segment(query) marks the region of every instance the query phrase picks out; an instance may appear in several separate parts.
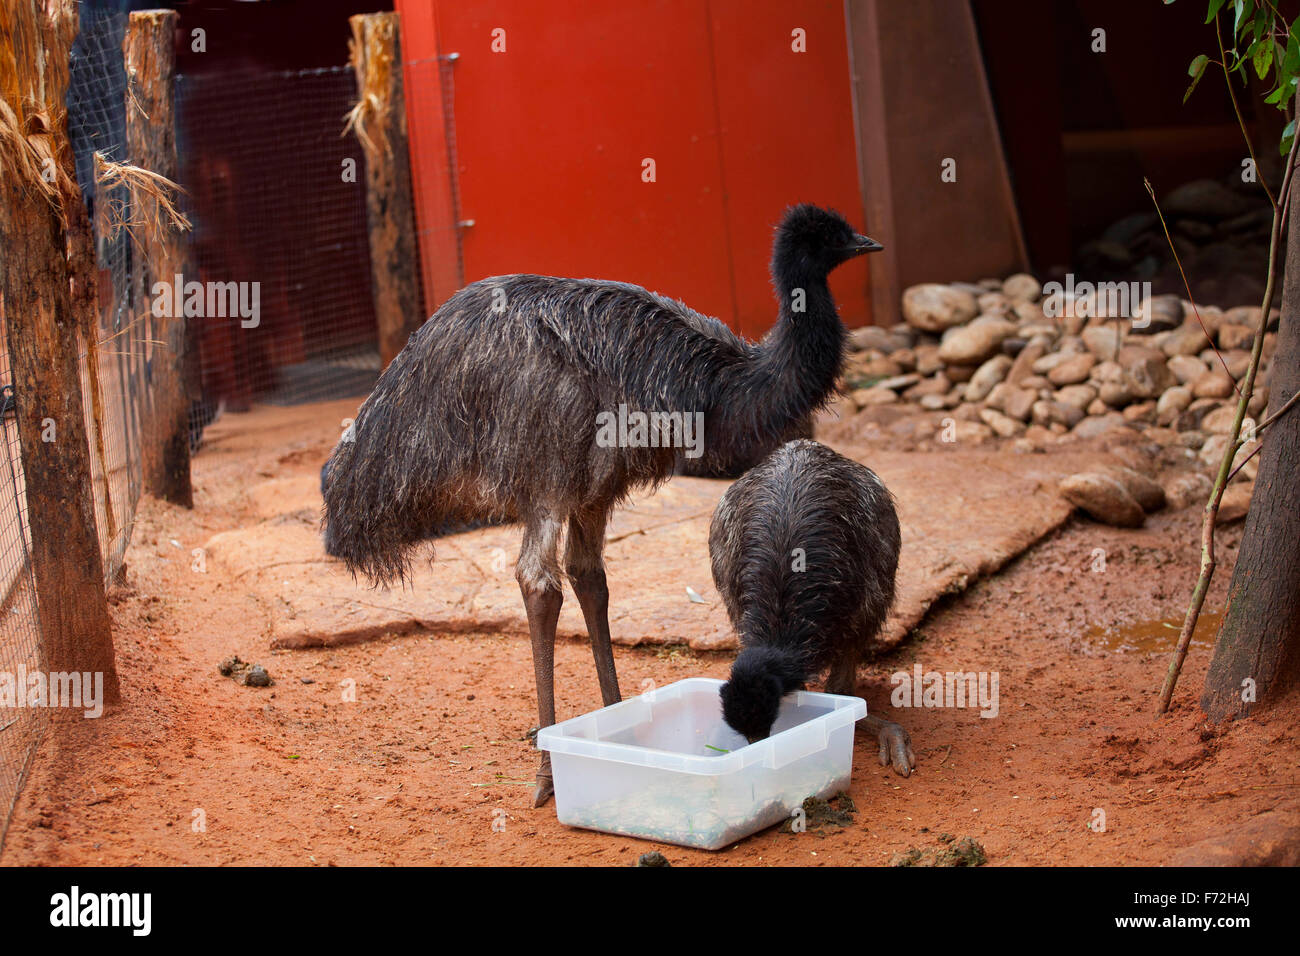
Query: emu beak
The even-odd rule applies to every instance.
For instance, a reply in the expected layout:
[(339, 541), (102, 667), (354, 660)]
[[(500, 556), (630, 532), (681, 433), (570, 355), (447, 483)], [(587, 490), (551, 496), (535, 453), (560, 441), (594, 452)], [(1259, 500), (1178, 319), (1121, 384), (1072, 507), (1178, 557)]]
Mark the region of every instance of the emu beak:
[(855, 236), (852, 244), (844, 250), (848, 257), (852, 258), (863, 254), (882, 250), (884, 245), (864, 235), (855, 235)]

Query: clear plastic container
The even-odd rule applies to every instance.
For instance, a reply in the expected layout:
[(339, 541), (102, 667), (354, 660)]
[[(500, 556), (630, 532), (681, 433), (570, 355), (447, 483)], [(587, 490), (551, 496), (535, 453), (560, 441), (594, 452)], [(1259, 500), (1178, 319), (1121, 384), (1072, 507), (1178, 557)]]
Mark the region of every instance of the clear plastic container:
[(567, 825), (710, 850), (718, 849), (784, 819), (809, 796), (829, 797), (850, 783), (855, 722), (866, 716), (866, 704), (860, 698), (801, 691), (785, 696), (771, 737), (750, 745), (723, 721), (719, 691), (724, 681), (692, 677), (539, 731), (537, 747), (551, 752), (558, 820)]

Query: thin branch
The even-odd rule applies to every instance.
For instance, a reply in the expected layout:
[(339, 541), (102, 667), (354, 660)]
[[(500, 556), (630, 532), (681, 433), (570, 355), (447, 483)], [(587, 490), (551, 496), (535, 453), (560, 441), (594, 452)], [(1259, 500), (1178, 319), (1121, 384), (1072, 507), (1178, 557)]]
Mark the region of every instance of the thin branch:
[[(1257, 437), (1268, 426), (1280, 418), (1300, 401), (1300, 392), (1297, 392), (1276, 412), (1255, 427), (1255, 433)], [(1237, 465), (1229, 476), (1229, 483), (1252, 458), (1262, 450), (1264, 442), (1262, 438), (1241, 463)]]
[(1265, 191), (1271, 205), (1275, 211), (1278, 205), (1267, 184), (1266, 178), (1259, 171), (1259, 166), (1251, 139), (1249, 135), (1234, 91), (1230, 73), (1226, 64), (1226, 53), (1222, 39), (1219, 20), (1219, 15), (1216, 11), (1215, 18), (1215, 30), (1221, 59), (1217, 61), (1224, 73), (1228, 93), (1253, 165), (1257, 173), (1257, 179)]
[[(1259, 441), (1256, 446), (1232, 471), (1228, 477), (1228, 483), (1235, 477), (1248, 462), (1258, 454), (1263, 447), (1263, 442)], [(1242, 447), (1242, 443), (1238, 443), (1238, 448)], [(1234, 459), (1235, 457), (1235, 449), (1234, 451)]]
[(1269, 416), (1256, 427), (1256, 435), (1281, 417), (1294, 406), (1295, 406), (1300, 398), (1300, 392), (1297, 392), (1276, 412)]
[[(1195, 316), (1211, 347), (1238, 394), (1241, 392), (1214, 340), (1205, 325), (1191, 291), (1190, 285), (1168, 227), (1156, 197), (1154, 189), (1149, 180), (1144, 178), (1144, 186), (1151, 197), (1168, 244), (1181, 277)], [(1274, 209), (1275, 219), (1278, 211), (1275, 204)]]

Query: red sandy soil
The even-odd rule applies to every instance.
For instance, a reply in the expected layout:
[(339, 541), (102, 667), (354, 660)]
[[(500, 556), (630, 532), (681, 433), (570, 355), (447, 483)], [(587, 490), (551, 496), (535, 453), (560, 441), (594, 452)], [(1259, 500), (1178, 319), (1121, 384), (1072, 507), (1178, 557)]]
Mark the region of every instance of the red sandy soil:
[[(1077, 518), (998, 574), (937, 607), (903, 648), (863, 669), (858, 689), (875, 713), (892, 713), (911, 733), (920, 765), (908, 780), (877, 764), (874, 741), (858, 734), (850, 792), (859, 810), (854, 825), (820, 834), (765, 831), (715, 854), (566, 828), (555, 817), (554, 805), (529, 807), (537, 755), (524, 738), (537, 721), (527, 636), (495, 633), (406, 634), (333, 649), (269, 651), (265, 612), (239, 581), (191, 570), (191, 552), (214, 534), (253, 520), (242, 491), (252, 481), (317, 471), (355, 402), (226, 416), (195, 463), (196, 506), (192, 513), (147, 500), (140, 505), (124, 584), (111, 596), (124, 702), (99, 720), (58, 725), (47, 734), (14, 817), (0, 864), (259, 864), (626, 865), (657, 848), (675, 865), (881, 865), (906, 848), (935, 848), (941, 832), (978, 839), (993, 865), (1166, 865), (1187, 845), (1226, 834), (1268, 810), (1300, 810), (1296, 698), (1218, 732), (1204, 727), (1196, 706), (1210, 648), (1193, 646), (1169, 718), (1152, 717), (1174, 632), (1153, 622), (1179, 620), (1199, 559), (1199, 509), (1154, 515), (1141, 530), (1110, 529)], [(925, 670), (994, 670), (1000, 673), (1000, 715), (982, 720), (974, 709), (890, 709), (890, 675), (920, 662)], [(624, 693), (697, 675), (726, 677), (731, 655), (672, 648), (614, 648)], [(561, 640), (556, 655), (557, 707), (562, 718), (600, 706), (591, 653), (583, 641)], [(231, 654), (265, 665), (276, 682), (271, 688), (247, 688), (217, 674), (217, 664)], [(1220, 532), (1220, 567), (1206, 609), (1221, 608), (1241, 532), (1239, 523)], [(972, 450), (972, 482), (995, 482), (1005, 449)], [(1105, 811), (1105, 832), (1088, 829), (1097, 808)], [(347, 680), (355, 681), (356, 703), (341, 700)], [(1093, 571), (1096, 548), (1105, 549), (1106, 570)], [(916, 481), (925, 479), (926, 455), (917, 453)], [(1130, 642), (1161, 651), (1123, 650)]]

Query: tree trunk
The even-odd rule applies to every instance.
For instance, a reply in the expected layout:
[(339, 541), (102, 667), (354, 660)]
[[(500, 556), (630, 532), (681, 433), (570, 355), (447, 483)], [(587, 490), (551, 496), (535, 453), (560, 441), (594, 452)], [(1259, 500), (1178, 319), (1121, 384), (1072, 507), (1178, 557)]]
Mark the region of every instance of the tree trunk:
[[(175, 142), (173, 97), (174, 75), (173, 33), (178, 14), (170, 9), (131, 12), (123, 46), (128, 85), (126, 97), (126, 143), (128, 159), (135, 165), (176, 181), (178, 164)], [(186, 386), (186, 321), (184, 316), (150, 316), (146, 342), (152, 342), (151, 380), (147, 390), (153, 406), (145, 431), (143, 466), (146, 490), (157, 497), (188, 508), (193, 506), (189, 441), (189, 397)], [(136, 233), (141, 259), (131, 300), (143, 311), (153, 300), (152, 289), (155, 281), (173, 282), (184, 266), (184, 244), (177, 231), (165, 225), (160, 229), (138, 228)], [(143, 210), (147, 219), (152, 217), (152, 210)]]
[(366, 155), (367, 213), (372, 272), (372, 289), (382, 366), (386, 367), (424, 321), (418, 275), (419, 261), (413, 205), (398, 15), (392, 12), (351, 16), (353, 36), (353, 65), (364, 110), (357, 121), (357, 135)]
[[(1260, 465), (1239, 555), (1230, 584), (1227, 606), (1200, 703), (1213, 723), (1249, 714), (1256, 704), (1275, 698), (1296, 679), (1300, 655), (1300, 408), (1293, 408), (1264, 431)], [(1270, 374), (1270, 415), (1300, 389), (1300, 202), (1291, 202), (1280, 327)]]

